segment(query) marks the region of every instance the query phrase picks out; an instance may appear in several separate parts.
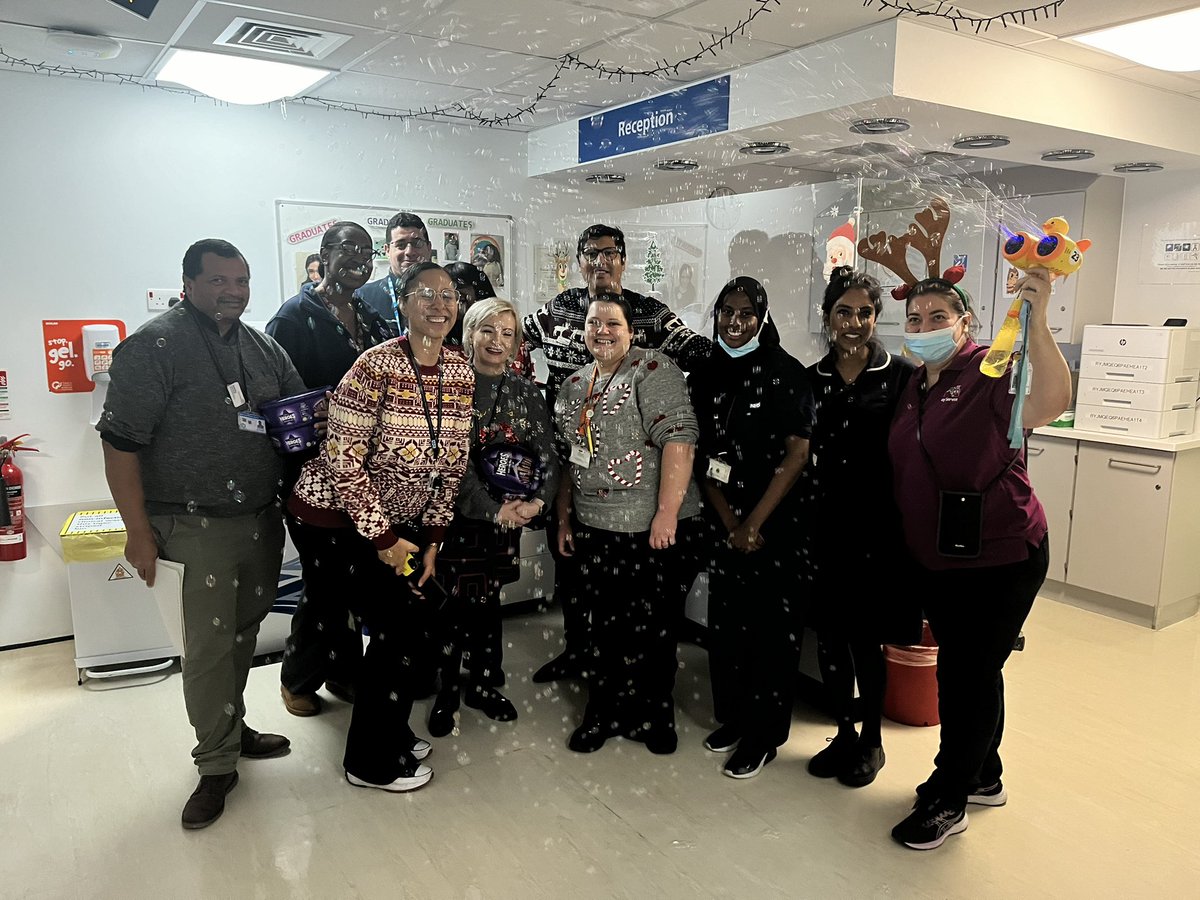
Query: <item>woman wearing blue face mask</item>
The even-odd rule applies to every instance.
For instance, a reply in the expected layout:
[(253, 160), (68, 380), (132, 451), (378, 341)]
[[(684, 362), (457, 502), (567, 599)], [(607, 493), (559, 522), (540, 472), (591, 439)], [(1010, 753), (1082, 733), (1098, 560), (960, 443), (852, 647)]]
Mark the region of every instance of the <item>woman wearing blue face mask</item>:
[(713, 310), (715, 348), (708, 364), (689, 376), (689, 387), (700, 430), (696, 461), (709, 516), (719, 535), (712, 550), (708, 595), (709, 653), (715, 717), (720, 725), (703, 743), (713, 752), (735, 751), (724, 764), (723, 774), (737, 779), (755, 776), (788, 738), (798, 663), (800, 585), (798, 550), (799, 507), (792, 489), (806, 462), (814, 415), (812, 395), (803, 366), (780, 347), (779, 334), (769, 316), (766, 292), (754, 278), (738, 277), (723, 286)]
[[(1004, 726), (1003, 667), (1048, 570), (1046, 517), (1029, 483), (1023, 449), (1011, 450), (1007, 434), (1014, 401), (1009, 377), (989, 378), (979, 370), (987, 349), (971, 340), (971, 298), (955, 283), (963, 272), (952, 268), (944, 277), (920, 281), (907, 290), (905, 340), (907, 351), (923, 363), (902, 394), (888, 437), (896, 498), (908, 547), (917, 564), (912, 591), (920, 597), (938, 645), (940, 744), (933, 773), (917, 790), (917, 801), (911, 814), (891, 831), (896, 840), (914, 849), (931, 849), (967, 827), (966, 805), (1003, 806), (1007, 797), (998, 750)], [(1046, 322), (1051, 280), (1045, 269), (1033, 269), (1016, 286), (1031, 308), (1026, 349), (1033, 372), (1021, 422), (1026, 429), (1049, 423), (1071, 402), (1070, 373)]]

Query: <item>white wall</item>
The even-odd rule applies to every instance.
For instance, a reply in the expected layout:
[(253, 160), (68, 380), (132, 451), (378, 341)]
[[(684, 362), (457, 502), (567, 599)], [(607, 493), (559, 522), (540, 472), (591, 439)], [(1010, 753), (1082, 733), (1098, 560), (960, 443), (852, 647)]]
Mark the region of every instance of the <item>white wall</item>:
[(1190, 223), (1190, 237), (1200, 236), (1200, 172), (1164, 172), (1130, 176), (1126, 180), (1124, 209), (1113, 321), (1159, 325), (1168, 317), (1187, 317), (1190, 326), (1200, 326), (1200, 283), (1145, 283), (1140, 272), (1146, 250), (1142, 239), (1147, 225), (1153, 233), (1160, 225)]
[[(395, 123), (303, 107), (231, 107), (162, 92), (0, 71), (0, 120), (12, 126), (4, 138), (0, 184), (6, 227), (0, 246), (0, 309), (0, 369), (9, 371), (12, 421), (0, 422), (0, 433), (32, 432), (42, 453), (21, 455), (30, 506), (107, 497), (98, 437), (89, 425), (91, 394), (50, 395), (40, 348), (43, 318), (120, 318), (133, 330), (146, 319), (145, 290), (179, 287), (182, 252), (196, 239), (213, 236), (231, 239), (246, 255), (253, 273), (250, 321), (262, 321), (295, 287), (278, 283), (274, 201), (284, 199), (379, 204), (514, 215), (517, 240), (515, 300), (531, 286), (527, 222), (578, 209), (579, 198), (525, 177), (524, 134), (423, 123)], [(0, 646), (71, 633), (65, 574), (56, 552), (33, 533), (28, 560), (0, 565)]]

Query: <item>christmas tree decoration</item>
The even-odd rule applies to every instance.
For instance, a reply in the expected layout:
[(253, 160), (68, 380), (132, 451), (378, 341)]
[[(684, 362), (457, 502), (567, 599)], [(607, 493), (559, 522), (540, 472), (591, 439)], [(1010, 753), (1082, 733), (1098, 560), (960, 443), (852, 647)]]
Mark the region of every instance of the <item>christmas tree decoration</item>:
[(650, 286), (651, 291), (655, 290), (657, 284), (663, 280), (664, 272), (661, 253), (656, 242), (651, 240), (647, 249), (646, 262), (643, 277), (644, 281)]

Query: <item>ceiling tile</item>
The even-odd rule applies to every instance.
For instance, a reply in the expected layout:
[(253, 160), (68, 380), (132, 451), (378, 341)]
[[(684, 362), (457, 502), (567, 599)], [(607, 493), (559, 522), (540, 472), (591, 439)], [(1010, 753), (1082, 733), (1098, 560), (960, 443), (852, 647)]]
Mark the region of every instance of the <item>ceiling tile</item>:
[(235, 15), (251, 18), (271, 18), (273, 14), (306, 17), (322, 22), (328, 27), (341, 23), (385, 31), (405, 31), (423, 19), (439, 14), (451, 0), (423, 0), (417, 3), (404, 0), (341, 0), (337, 4), (324, 0), (249, 0), (248, 8), (240, 8), (229, 4)]
[[(582, 58), (589, 61), (597, 57), (609, 66), (620, 66), (630, 69), (648, 69), (663, 61), (674, 63), (698, 53), (702, 45), (712, 41), (709, 36), (692, 28), (659, 21), (648, 24), (590, 49)], [(786, 52), (788, 48), (770, 42), (736, 39), (669, 76), (676, 81), (692, 81), (727, 72), (744, 65)]]
[(1098, 51), (1066, 40), (1051, 38), (1024, 45), (1023, 49), (1054, 59), (1082, 66), (1098, 71), (1109, 72), (1128, 67), (1129, 60)]
[(355, 64), (352, 69), (366, 73), (482, 89), (495, 86), (504, 81), (547, 65), (544, 59), (493, 49), (487, 49), (472, 45), (405, 34), (398, 36), (365, 59)]
[(497, 3), (492, 0), (455, 0), (442, 13), (427, 18), (410, 29), (415, 34), (550, 58), (590, 45), (603, 37), (621, 33), (642, 24), (644, 20), (623, 15), (604, 9), (577, 6), (558, 0), (522, 0), (516, 3)]
[(1195, 90), (1200, 83), (1200, 79), (1194, 74), (1170, 72), (1139, 65), (1135, 65), (1130, 67), (1118, 70), (1114, 74), (1138, 83), (1181, 93), (1189, 93)]
[[(759, 14), (747, 28), (746, 35), (794, 48), (803, 46), (894, 18), (876, 7), (864, 8), (861, 3), (837, 2), (794, 7), (790, 4), (768, 7), (770, 11)], [(704, 0), (668, 17), (669, 21), (690, 26), (706, 32), (722, 33), (726, 28), (731, 29), (748, 15), (750, 4), (730, 2), (726, 0)], [(918, 2), (913, 5), (920, 8), (929, 4)]]
[[(129, 75), (139, 78), (145, 76), (161, 50), (161, 45), (132, 42), (123, 43), (120, 55), (110, 60), (73, 58), (46, 46), (45, 41), (47, 31), (43, 29), (0, 23), (0, 47), (9, 56), (35, 63), (100, 73)], [(30, 71), (18, 66), (13, 71)]]
[[(544, 98), (532, 112), (524, 114), (511, 124), (527, 128), (539, 128), (588, 116), (596, 112), (597, 107), (576, 103), (555, 101)], [(465, 99), (465, 104), (478, 112), (491, 116), (501, 116), (514, 112), (528, 103), (520, 97), (498, 92), (482, 92)]]
[(337, 75), (309, 94), (318, 98), (398, 110), (414, 110), (420, 108), (453, 103), (471, 96), (474, 92), (473, 88), (451, 86), (392, 77), (385, 77), (352, 72), (345, 72)]
[(179, 25), (199, 0), (163, 0), (148, 21), (109, 2), (66, 2), (62, 0), (4, 0), (0, 7), (0, 14), (6, 22), (18, 23), (108, 36), (120, 39), (141, 40), (162, 44), (167, 42)]
[[(595, 107), (611, 107), (677, 88), (677, 84), (666, 79), (650, 77), (640, 77), (634, 80), (599, 77), (593, 72), (578, 70), (567, 70), (562, 73), (547, 95), (547, 99), (561, 102), (586, 104)], [(556, 66), (551, 63), (544, 63), (540, 67), (526, 74), (498, 85), (497, 90), (528, 100), (533, 98), (541, 87), (553, 76)]]

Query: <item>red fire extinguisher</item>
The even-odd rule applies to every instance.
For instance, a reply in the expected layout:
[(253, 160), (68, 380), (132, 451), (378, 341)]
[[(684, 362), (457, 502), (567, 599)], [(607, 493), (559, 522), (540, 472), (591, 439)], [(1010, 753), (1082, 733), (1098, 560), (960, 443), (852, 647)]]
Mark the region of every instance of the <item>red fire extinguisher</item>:
[(37, 448), (21, 447), (20, 443), (29, 434), (24, 434), (11, 439), (0, 438), (0, 479), (3, 485), (3, 500), (0, 504), (0, 562), (20, 560), (26, 557), (27, 551), (24, 516), (23, 476), (15, 461), (15, 454), (19, 451), (32, 451), (37, 452)]

